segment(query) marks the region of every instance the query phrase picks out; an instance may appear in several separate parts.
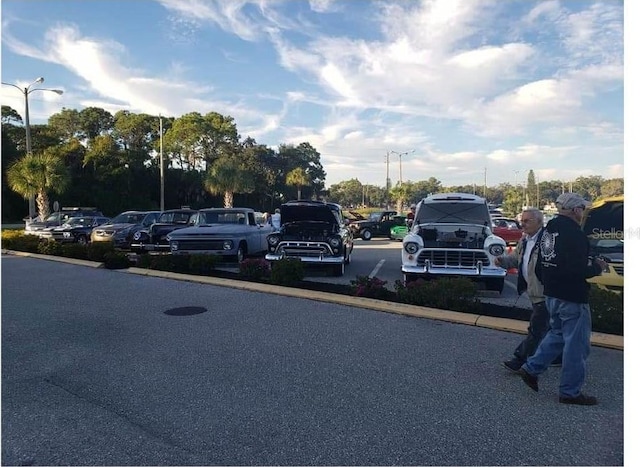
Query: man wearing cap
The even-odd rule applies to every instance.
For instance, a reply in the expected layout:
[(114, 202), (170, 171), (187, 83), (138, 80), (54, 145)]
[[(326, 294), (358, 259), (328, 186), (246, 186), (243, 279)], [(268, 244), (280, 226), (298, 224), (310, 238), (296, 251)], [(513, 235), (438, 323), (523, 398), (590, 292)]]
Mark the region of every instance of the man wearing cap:
[(563, 193), (555, 200), (559, 215), (549, 221), (542, 235), (539, 251), (539, 260), (546, 304), (550, 314), (550, 329), (540, 343), (534, 355), (530, 356), (520, 369), (519, 373), (526, 384), (535, 391), (538, 392), (538, 376), (545, 371), (558, 356), (562, 355), (562, 366), (559, 393), (559, 402), (567, 404), (594, 405), (598, 403), (595, 397), (584, 394), (581, 390), (586, 378), (586, 361), (590, 351), (591, 317), (588, 303), (589, 287), (586, 279), (600, 274), (608, 265), (601, 259), (589, 260), (589, 241), (579, 225), (588, 202), (576, 193)]

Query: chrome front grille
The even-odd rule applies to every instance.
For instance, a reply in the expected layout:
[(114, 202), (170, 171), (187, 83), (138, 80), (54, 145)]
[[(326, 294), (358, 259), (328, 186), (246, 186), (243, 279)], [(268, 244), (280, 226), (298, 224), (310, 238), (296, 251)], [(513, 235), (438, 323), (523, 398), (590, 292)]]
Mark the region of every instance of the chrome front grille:
[(330, 256), (332, 254), (328, 245), (324, 243), (295, 241), (289, 241), (287, 242), (281, 242), (277, 248), (278, 252), (287, 257), (304, 257), (313, 258), (326, 256)]
[(177, 242), (178, 244), (178, 249), (184, 251), (207, 250), (223, 250), (223, 240), (182, 240)]
[(423, 249), (420, 253), (417, 261), (417, 265), (424, 266), (427, 259), (432, 267), (476, 267), (478, 262), (481, 262), (483, 266), (490, 266), (490, 262), (486, 253), (482, 251), (470, 250), (430, 249), (432, 250)]

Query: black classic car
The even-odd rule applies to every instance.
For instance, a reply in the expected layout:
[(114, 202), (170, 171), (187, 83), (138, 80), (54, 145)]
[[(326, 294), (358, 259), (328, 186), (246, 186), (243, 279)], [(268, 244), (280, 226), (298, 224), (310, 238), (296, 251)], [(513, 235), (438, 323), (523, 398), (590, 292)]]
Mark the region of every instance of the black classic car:
[(138, 253), (142, 253), (152, 251), (160, 251), (169, 252), (170, 250), (167, 234), (175, 230), (187, 227), (194, 226), (197, 220), (198, 211), (193, 209), (185, 208), (179, 209), (167, 210), (161, 213), (155, 223), (148, 227), (140, 229), (133, 234), (130, 246), (131, 251)]
[(299, 200), (286, 202), (281, 207), (281, 217), (282, 221), (280, 230), (267, 236), (268, 252), (265, 258), (269, 261), (276, 261), (286, 258), (299, 258), (303, 263), (328, 265), (333, 268), (334, 275), (341, 276), (345, 273), (345, 265), (350, 263), (353, 246), (353, 236), (346, 223), (339, 205), (317, 201)]
[(108, 222), (109, 218), (105, 217), (89, 216), (83, 216), (81, 217), (70, 217), (60, 226), (46, 228), (38, 233), (41, 238), (54, 240), (63, 243), (73, 243), (88, 244), (92, 229)]
[(404, 216), (399, 216), (397, 211), (380, 211), (376, 212), (372, 212), (367, 219), (361, 220), (356, 220), (349, 223), (349, 226), (355, 238), (360, 238), (367, 241), (372, 239), (375, 236), (382, 236), (391, 238), (390, 231), (392, 227), (399, 225), (405, 225), (405, 220)]
[(57, 227), (63, 225), (69, 218), (74, 217), (90, 216), (103, 217), (103, 214), (94, 207), (62, 207), (60, 211), (55, 212), (49, 215), (46, 219), (42, 220), (39, 218), (25, 220), (25, 235), (39, 235), (45, 229), (51, 227)]

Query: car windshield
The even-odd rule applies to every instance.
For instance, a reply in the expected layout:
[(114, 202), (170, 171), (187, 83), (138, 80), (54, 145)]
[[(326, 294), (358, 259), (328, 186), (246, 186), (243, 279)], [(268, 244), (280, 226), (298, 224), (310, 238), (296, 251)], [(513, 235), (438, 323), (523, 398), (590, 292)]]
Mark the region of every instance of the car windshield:
[(382, 214), (381, 212), (374, 212), (369, 215), (369, 220), (376, 222), (380, 221)]
[(67, 219), (65, 223), (65, 225), (73, 227), (84, 226), (89, 226), (93, 224), (94, 219), (90, 217), (72, 217), (68, 219)]
[(443, 223), (467, 223), (483, 225), (489, 225), (490, 219), (487, 207), (483, 204), (451, 202), (436, 202), (422, 205), (417, 217), (417, 223), (424, 223), (438, 222)]
[(157, 222), (160, 223), (167, 223), (186, 224), (189, 220), (193, 213), (187, 212), (166, 212), (162, 213)]
[(144, 218), (146, 213), (122, 213), (115, 217), (109, 222), (112, 224), (118, 224), (123, 223), (136, 224), (141, 223)]
[(227, 211), (223, 212), (200, 212), (203, 219), (202, 223), (207, 224), (245, 224), (245, 212), (241, 211)]

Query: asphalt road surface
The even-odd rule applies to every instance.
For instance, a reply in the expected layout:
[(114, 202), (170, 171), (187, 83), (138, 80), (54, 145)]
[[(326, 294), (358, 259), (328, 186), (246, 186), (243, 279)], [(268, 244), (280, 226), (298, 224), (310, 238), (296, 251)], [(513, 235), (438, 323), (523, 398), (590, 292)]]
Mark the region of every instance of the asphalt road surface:
[[(592, 347), (585, 391), (598, 397), (601, 403), (593, 407), (563, 406), (556, 401), (560, 370), (552, 367), (541, 379), (541, 392), (535, 393), (501, 367), (500, 361), (509, 357), (522, 336), (506, 332), (294, 298), (14, 256), (2, 256), (2, 465), (623, 465), (623, 351)], [(203, 313), (182, 316), (163, 313), (178, 307), (203, 307)]]

